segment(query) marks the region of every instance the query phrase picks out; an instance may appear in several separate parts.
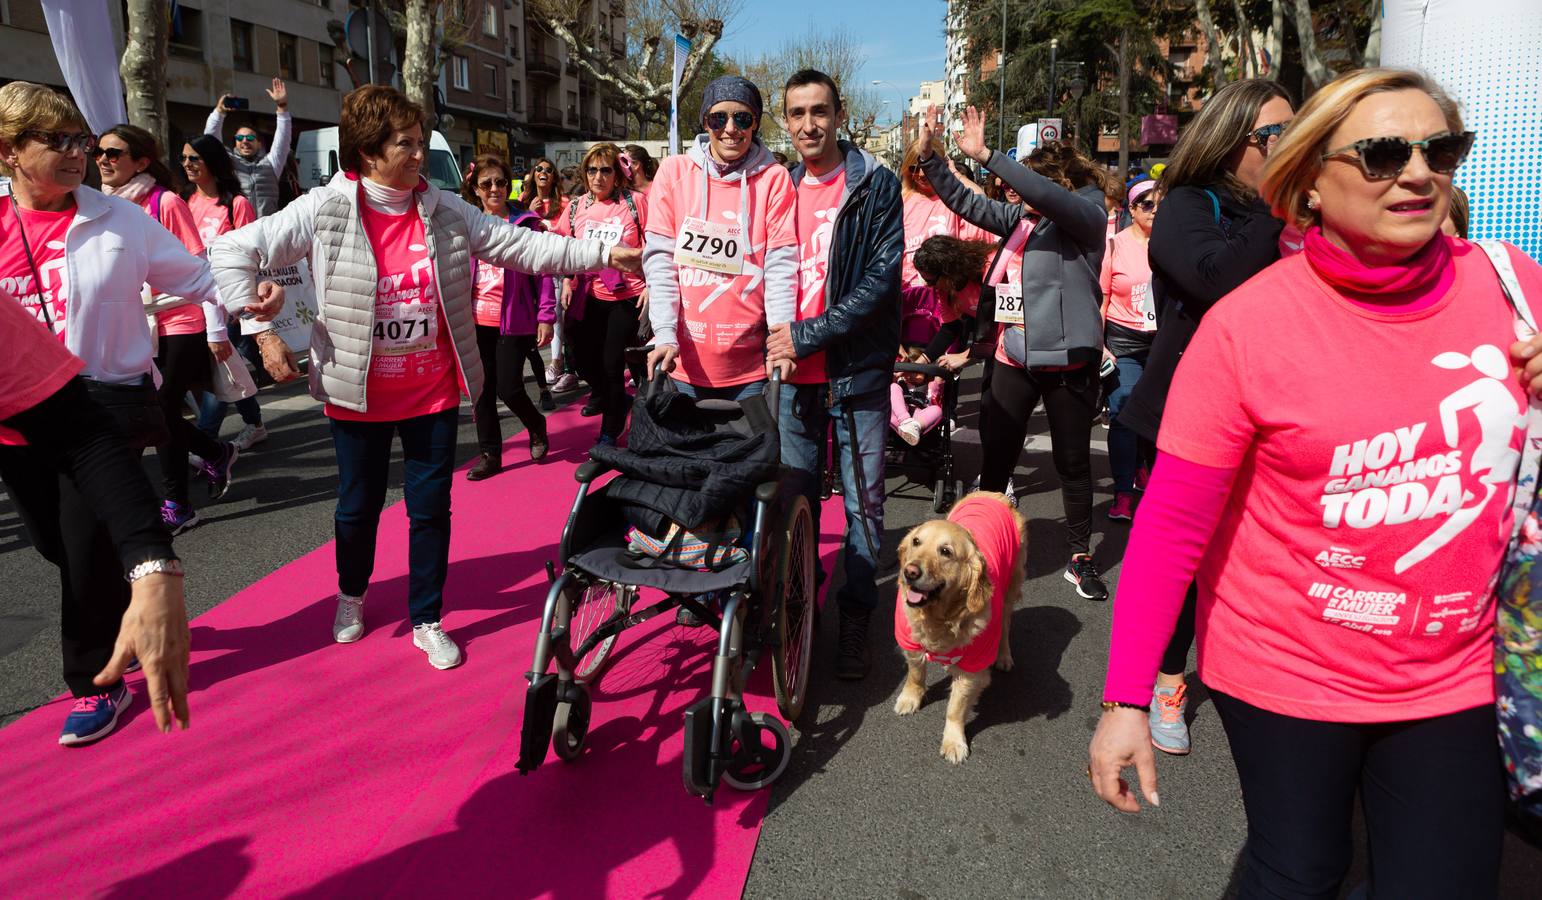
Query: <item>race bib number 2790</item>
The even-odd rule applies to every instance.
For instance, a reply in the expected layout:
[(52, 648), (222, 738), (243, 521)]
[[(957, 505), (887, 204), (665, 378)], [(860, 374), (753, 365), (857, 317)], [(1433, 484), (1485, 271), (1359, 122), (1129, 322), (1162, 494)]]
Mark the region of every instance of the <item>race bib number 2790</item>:
[(734, 276), (741, 274), (744, 264), (745, 245), (742, 227), (708, 222), (698, 217), (692, 217), (685, 220), (678, 233), (675, 255), (676, 264)]

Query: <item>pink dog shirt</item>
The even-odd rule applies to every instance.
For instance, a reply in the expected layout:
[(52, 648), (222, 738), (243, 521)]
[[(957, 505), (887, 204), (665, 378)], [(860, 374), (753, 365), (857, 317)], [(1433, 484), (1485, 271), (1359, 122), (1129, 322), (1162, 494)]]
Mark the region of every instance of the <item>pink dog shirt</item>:
[[(927, 660), (943, 665), (954, 666), (971, 673), (982, 671), (995, 662), (1004, 621), (1004, 594), (1021, 546), (1021, 537), (1014, 511), (999, 499), (987, 497), (968, 497), (956, 504), (946, 519), (968, 531), (985, 560), (987, 573), (993, 585), (989, 622), (984, 630), (967, 644), (946, 654), (927, 653)], [(906, 591), (903, 584), (898, 592), (895, 620), (895, 638), (901, 649), (921, 653), (923, 649), (913, 638), (905, 604)]]

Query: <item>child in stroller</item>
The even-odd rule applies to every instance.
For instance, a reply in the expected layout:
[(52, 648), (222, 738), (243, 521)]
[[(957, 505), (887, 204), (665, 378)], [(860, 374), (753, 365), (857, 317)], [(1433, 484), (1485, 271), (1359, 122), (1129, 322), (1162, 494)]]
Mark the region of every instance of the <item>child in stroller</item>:
[[(923, 371), (896, 371), (894, 381), (891, 385), (891, 429), (910, 446), (916, 446), (923, 435), (937, 426), (943, 417), (944, 379), (939, 376), (927, 376)], [(925, 356), (921, 347), (912, 346), (901, 349), (899, 360), (906, 363), (920, 363)]]

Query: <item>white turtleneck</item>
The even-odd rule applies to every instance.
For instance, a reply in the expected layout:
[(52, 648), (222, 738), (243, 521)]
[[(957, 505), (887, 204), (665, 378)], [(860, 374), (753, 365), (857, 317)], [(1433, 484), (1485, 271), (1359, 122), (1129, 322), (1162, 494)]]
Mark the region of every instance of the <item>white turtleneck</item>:
[(413, 189), (397, 189), (363, 176), (360, 180), (365, 197), (365, 202), (374, 210), (389, 215), (403, 215), (411, 209)]

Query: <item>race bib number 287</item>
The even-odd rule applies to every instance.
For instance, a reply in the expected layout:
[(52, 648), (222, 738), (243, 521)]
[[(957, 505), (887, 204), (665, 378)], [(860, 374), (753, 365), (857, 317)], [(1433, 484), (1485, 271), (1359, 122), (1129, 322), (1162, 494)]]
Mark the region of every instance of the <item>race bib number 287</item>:
[(744, 263), (745, 244), (742, 227), (708, 222), (698, 217), (690, 217), (684, 222), (679, 230), (675, 254), (675, 264), (736, 276), (742, 273)]
[(997, 324), (1016, 325), (1024, 325), (1024, 320), (1022, 288), (1020, 283), (1003, 283), (996, 286), (996, 298), (994, 312), (994, 320)]

